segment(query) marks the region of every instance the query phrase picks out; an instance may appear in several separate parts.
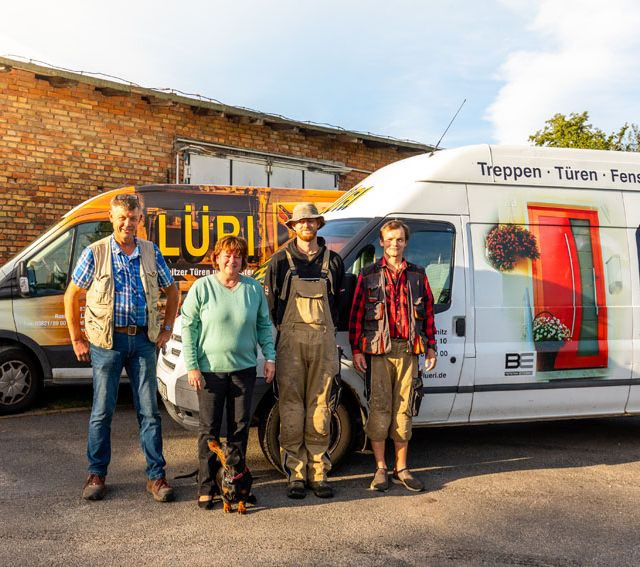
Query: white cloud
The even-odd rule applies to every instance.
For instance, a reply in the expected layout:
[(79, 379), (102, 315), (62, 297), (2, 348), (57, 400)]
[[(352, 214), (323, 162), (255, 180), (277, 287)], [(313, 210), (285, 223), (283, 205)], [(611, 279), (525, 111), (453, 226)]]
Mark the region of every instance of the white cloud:
[[(486, 113), (486, 118), (492, 122), (494, 139), (499, 143), (526, 143), (529, 135), (543, 127), (545, 121), (554, 114), (589, 111), (592, 123), (606, 131), (617, 129), (625, 122), (637, 122), (636, 113), (640, 84), (635, 69), (640, 52), (640, 5), (634, 0), (610, 0), (605, 3), (598, 0), (538, 0), (536, 14), (529, 31), (537, 35), (540, 45), (539, 49), (513, 52), (499, 70), (499, 79), (505, 83)], [(514, 10), (531, 10), (532, 3), (525, 0), (503, 0), (503, 4)]]

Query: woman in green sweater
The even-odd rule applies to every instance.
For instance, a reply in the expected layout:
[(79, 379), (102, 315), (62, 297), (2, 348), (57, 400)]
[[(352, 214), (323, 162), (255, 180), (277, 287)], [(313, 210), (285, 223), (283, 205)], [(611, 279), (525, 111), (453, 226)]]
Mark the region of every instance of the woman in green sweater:
[(256, 378), (257, 344), (265, 357), (264, 378), (267, 383), (272, 382), (275, 372), (275, 351), (267, 302), (262, 286), (254, 279), (240, 274), (247, 264), (247, 243), (242, 237), (226, 236), (218, 240), (212, 254), (212, 263), (219, 270), (212, 275), (201, 278), (192, 285), (182, 307), (182, 329), (183, 351), (190, 385), (197, 390), (199, 403), (199, 436), (198, 440), (199, 468), (198, 481), (199, 489), (198, 507), (211, 509), (215, 487), (215, 457), (208, 448), (207, 441), (211, 438), (219, 440), (223, 411), (227, 410), (227, 442), (237, 445), (245, 456), (248, 437), (251, 401)]

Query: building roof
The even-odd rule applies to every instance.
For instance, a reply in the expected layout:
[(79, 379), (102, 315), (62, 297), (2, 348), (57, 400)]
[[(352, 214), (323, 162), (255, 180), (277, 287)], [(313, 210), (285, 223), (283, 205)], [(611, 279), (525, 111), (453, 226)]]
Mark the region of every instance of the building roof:
[(22, 61), (0, 56), (0, 72), (7, 72), (13, 68), (33, 72), (38, 79), (47, 80), (52, 87), (70, 87), (79, 83), (91, 85), (105, 96), (126, 96), (134, 94), (140, 96), (150, 104), (169, 104), (174, 103), (190, 106), (194, 114), (227, 116), (240, 122), (267, 126), (275, 130), (285, 130), (298, 131), (310, 136), (325, 136), (355, 142), (360, 142), (370, 147), (383, 147), (414, 152), (419, 151), (428, 152), (434, 150), (433, 146), (413, 141), (348, 130), (340, 127), (294, 120), (278, 115), (261, 112), (241, 107), (233, 106), (199, 95), (183, 93), (173, 89), (157, 89), (147, 88), (118, 78), (96, 73), (77, 72), (48, 65), (40, 62)]

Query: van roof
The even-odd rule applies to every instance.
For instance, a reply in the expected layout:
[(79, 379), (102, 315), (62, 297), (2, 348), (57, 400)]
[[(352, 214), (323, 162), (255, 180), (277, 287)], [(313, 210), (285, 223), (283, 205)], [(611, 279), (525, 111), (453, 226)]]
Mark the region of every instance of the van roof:
[(400, 176), (407, 180), (420, 181), (493, 184), (514, 184), (568, 187), (600, 188), (622, 190), (640, 190), (640, 153), (563, 148), (486, 145), (475, 145), (423, 154), (399, 161), (382, 168), (362, 181), (360, 185), (389, 176)]
[(450, 184), (467, 184), (529, 186), (640, 191), (640, 153), (563, 148), (490, 145), (486, 144), (461, 147), (422, 154), (395, 162), (380, 169), (367, 177), (337, 201), (327, 212), (340, 216), (346, 202), (352, 201), (362, 194), (362, 204), (371, 199), (396, 205), (406, 205), (405, 201), (411, 198), (416, 183), (424, 182)]

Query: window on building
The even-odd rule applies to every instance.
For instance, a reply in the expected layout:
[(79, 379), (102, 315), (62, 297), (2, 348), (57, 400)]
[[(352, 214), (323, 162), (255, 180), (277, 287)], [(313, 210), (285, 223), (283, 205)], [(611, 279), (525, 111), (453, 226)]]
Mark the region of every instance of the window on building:
[(183, 178), (185, 183), (197, 185), (226, 185), (320, 189), (333, 190), (338, 188), (338, 175), (332, 171), (322, 171), (321, 166), (307, 165), (302, 162), (286, 162), (286, 158), (279, 160), (269, 156), (243, 156), (239, 155), (219, 156), (192, 153), (186, 152), (185, 157), (185, 164)]

